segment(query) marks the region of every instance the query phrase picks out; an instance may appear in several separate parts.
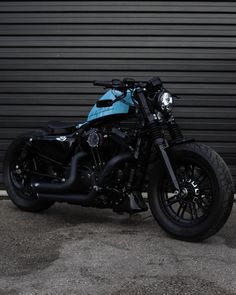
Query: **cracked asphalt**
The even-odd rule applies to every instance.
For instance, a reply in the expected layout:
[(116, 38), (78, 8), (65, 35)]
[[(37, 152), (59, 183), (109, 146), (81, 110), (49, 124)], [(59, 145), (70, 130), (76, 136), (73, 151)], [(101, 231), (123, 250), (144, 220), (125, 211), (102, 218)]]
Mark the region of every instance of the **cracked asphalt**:
[(109, 210), (90, 209), (66, 204), (57, 204), (45, 212), (38, 214), (28, 213), (20, 211), (9, 200), (0, 200), (0, 295), (30, 294), (68, 294), (115, 294), (159, 294), (222, 294), (227, 295), (236, 293), (236, 210), (235, 206), (228, 222), (218, 234), (202, 243), (188, 243), (174, 240), (165, 234), (151, 217), (149, 212), (131, 217), (127, 215), (118, 215)]

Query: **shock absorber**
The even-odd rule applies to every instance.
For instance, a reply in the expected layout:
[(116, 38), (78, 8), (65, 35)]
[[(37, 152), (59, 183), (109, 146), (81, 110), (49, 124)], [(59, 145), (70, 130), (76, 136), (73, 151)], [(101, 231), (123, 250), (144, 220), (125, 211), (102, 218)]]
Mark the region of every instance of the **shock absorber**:
[(183, 141), (183, 135), (179, 127), (174, 118), (173, 118), (168, 122), (167, 127), (168, 131), (171, 137), (172, 141), (177, 143)]
[(149, 131), (153, 141), (154, 141), (159, 138), (162, 138), (163, 136), (162, 131), (161, 133), (161, 129), (157, 121), (156, 120), (154, 121), (149, 123)]

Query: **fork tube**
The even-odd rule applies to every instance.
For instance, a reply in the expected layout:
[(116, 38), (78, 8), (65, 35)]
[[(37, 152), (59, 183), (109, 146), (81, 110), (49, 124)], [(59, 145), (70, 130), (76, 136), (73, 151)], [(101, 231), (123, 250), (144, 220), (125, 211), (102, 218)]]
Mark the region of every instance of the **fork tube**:
[(165, 167), (168, 172), (173, 184), (175, 189), (179, 192), (180, 192), (180, 187), (174, 171), (168, 156), (166, 149), (168, 145), (167, 141), (163, 138), (162, 133), (160, 127), (158, 123), (155, 119), (148, 106), (145, 95), (143, 94), (143, 90), (140, 88), (136, 90), (137, 95), (140, 102), (142, 112), (147, 122), (152, 141), (154, 145), (158, 150), (162, 160), (165, 165)]

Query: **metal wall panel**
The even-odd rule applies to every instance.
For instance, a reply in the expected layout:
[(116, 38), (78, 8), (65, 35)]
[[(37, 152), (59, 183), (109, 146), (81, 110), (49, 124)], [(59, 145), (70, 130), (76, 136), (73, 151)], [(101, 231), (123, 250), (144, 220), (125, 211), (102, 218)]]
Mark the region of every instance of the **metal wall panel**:
[(2, 186), (2, 163), (6, 149), (13, 138), (25, 131), (43, 126), (52, 118), (71, 122), (82, 121), (102, 90), (92, 86), (92, 80), (128, 77), (143, 79), (159, 75), (171, 90), (183, 98), (176, 103), (175, 113), (187, 137), (195, 137), (216, 149), (225, 158), (236, 181), (236, 2), (232, 1), (0, 1), (0, 186)]

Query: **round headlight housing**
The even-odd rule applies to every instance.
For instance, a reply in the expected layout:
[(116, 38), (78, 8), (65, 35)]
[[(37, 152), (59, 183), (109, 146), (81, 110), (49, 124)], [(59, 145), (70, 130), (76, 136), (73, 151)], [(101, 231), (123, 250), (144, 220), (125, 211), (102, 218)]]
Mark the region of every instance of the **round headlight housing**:
[(160, 109), (161, 110), (165, 112), (170, 112), (172, 110), (173, 106), (173, 98), (171, 94), (169, 92), (165, 91), (161, 93), (160, 94), (158, 98), (158, 105)]

